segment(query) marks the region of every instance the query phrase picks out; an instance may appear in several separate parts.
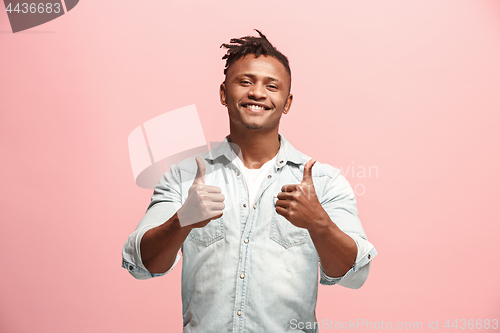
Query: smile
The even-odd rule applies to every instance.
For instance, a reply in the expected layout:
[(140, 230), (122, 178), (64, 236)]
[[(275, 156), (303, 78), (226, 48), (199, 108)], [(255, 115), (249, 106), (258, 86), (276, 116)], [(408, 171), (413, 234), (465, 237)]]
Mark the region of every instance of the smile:
[(260, 112), (265, 111), (270, 109), (270, 108), (265, 106), (254, 104), (243, 104), (242, 106), (254, 112)]

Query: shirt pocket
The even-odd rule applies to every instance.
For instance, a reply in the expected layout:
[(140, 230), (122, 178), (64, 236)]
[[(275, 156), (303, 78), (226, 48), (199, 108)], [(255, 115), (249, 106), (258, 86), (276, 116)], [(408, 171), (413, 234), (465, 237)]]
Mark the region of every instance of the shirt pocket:
[(222, 239), (225, 237), (225, 233), (224, 226), (223, 217), (220, 217), (209, 222), (205, 227), (201, 228), (193, 228), (188, 236), (188, 239), (208, 247), (209, 246)]
[(282, 246), (286, 249), (296, 246), (299, 246), (305, 244), (308, 236), (308, 232), (306, 229), (297, 227), (290, 223), (287, 219), (275, 212), (273, 214), (270, 233), (270, 239), (276, 242)]

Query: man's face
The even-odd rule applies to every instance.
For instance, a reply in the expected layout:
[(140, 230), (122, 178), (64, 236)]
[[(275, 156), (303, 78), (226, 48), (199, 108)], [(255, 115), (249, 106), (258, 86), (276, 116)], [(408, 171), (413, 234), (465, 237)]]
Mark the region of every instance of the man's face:
[(291, 105), (293, 96), (289, 94), (290, 86), (290, 76), (283, 65), (275, 57), (262, 55), (256, 58), (252, 53), (235, 61), (228, 69), (225, 82), (221, 84), (220, 91), (221, 104), (227, 105), (232, 130), (244, 129), (257, 130), (273, 130), (278, 128), (282, 113), (287, 113)]

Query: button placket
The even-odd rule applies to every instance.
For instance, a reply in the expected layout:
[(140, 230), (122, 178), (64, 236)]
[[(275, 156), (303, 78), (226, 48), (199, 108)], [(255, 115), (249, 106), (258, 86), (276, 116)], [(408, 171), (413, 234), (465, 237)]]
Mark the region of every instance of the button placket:
[(246, 276), (243, 272), (247, 271), (249, 244), (249, 239), (244, 236), (248, 236), (249, 230), (254, 221), (255, 211), (253, 210), (249, 210), (248, 196), (248, 192), (246, 184), (241, 173), (241, 177), (237, 174), (238, 192), (240, 196), (241, 217), (245, 219), (241, 221), (242, 233), (241, 232), (243, 243), (242, 241), (240, 248), (240, 257), (237, 268), (240, 273), (237, 277), (236, 290), (234, 308), (238, 317), (238, 326), (241, 327), (243, 318), (242, 317), (242, 310), (246, 301), (245, 295), (246, 285)]
[[(240, 171), (236, 171), (236, 182), (238, 189), (237, 194), (238, 192), (238, 199), (240, 206), (240, 215), (241, 233), (243, 233), (244, 227), (248, 219), (249, 215), (248, 204), (244, 202), (249, 200), (248, 199), (248, 194), (245, 183), (243, 177), (240, 177), (241, 173)], [(248, 209), (243, 209), (243, 208), (247, 208)]]
[[(243, 242), (240, 248), (241, 253), (238, 266), (238, 271), (243, 272), (248, 271), (248, 257), (250, 249), (249, 244), (249, 238), (247, 238), (250, 233), (254, 223), (256, 223), (258, 203), (264, 193), (277, 178), (272, 174), (268, 174), (262, 185), (260, 192), (257, 197), (252, 210), (246, 211), (249, 213), (244, 224), (242, 224), (243, 229), (242, 234)], [(237, 284), (234, 309), (239, 311), (235, 312), (240, 318), (242, 315), (242, 310), (245, 305), (246, 299), (245, 294), (247, 286), (246, 284), (247, 280), (246, 274), (240, 273)], [(238, 185), (242, 187), (239, 192), (243, 189), (246, 195), (248, 193), (246, 185), (242, 177), (237, 177)], [(248, 208), (247, 203), (239, 202), (244, 208)], [(279, 164), (282, 168), (283, 163)], [(248, 200), (247, 196), (244, 197)]]

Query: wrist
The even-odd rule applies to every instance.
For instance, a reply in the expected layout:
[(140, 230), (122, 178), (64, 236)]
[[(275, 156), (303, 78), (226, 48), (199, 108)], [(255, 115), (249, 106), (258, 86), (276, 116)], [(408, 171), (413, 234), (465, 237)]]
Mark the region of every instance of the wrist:
[(325, 236), (329, 238), (340, 240), (343, 236), (344, 233), (338, 227), (330, 218), (325, 212), (326, 217), (322, 217), (315, 222), (311, 223), (311, 227), (307, 228), (309, 233), (312, 238), (322, 237)]
[(324, 213), (317, 217), (311, 220), (308, 224), (307, 230), (311, 233), (311, 232), (316, 233), (322, 233), (328, 231), (334, 224), (326, 212), (324, 212)]
[(177, 211), (172, 217), (165, 222), (162, 226), (163, 231), (169, 233), (173, 232), (184, 233), (188, 234), (192, 229), (191, 225), (185, 226), (181, 226), (179, 217), (177, 213)]

